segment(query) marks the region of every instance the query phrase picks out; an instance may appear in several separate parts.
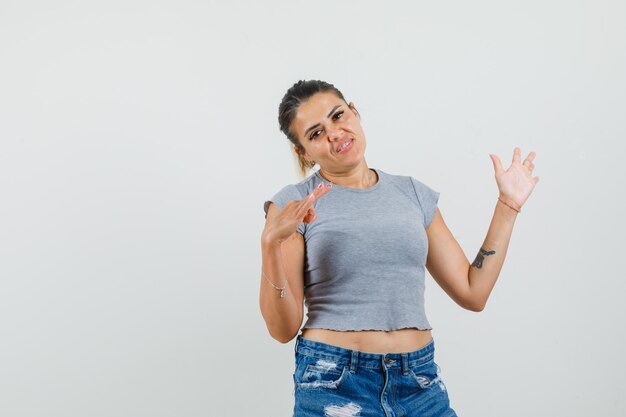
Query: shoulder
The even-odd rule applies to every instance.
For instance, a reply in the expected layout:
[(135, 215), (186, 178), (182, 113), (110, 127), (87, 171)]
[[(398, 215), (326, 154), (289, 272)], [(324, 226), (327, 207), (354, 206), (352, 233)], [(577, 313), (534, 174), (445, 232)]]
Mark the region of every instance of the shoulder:
[(424, 225), (428, 226), (434, 216), (440, 193), (425, 183), (412, 176), (404, 175), (394, 175), (385, 173), (381, 171), (381, 176), (384, 175), (386, 182), (394, 186), (399, 190), (410, 198), (421, 209), (424, 214)]
[(299, 192), (302, 198), (306, 197), (309, 194), (322, 182), (322, 180), (316, 171), (304, 179), (297, 183), (290, 185)]
[(416, 192), (418, 193), (426, 188), (431, 189), (427, 184), (410, 175), (405, 175), (391, 174), (379, 169), (375, 171), (377, 171), (381, 177), (381, 179), (393, 185), (401, 188), (406, 190), (407, 188), (412, 193)]
[(273, 202), (282, 208), (289, 200), (300, 200), (310, 194), (321, 181), (320, 177), (314, 173), (297, 183), (289, 184), (284, 186), (279, 190), (268, 200), (264, 204), (264, 212), (267, 214), (270, 203)]
[(286, 185), (281, 189), (279, 190), (277, 194), (287, 194), (295, 197), (298, 199), (304, 198), (309, 194), (322, 182), (316, 171), (304, 179), (296, 183)]
[(377, 171), (381, 177), (380, 179), (393, 185), (404, 188), (411, 187), (411, 177), (409, 176), (403, 175), (391, 174), (377, 168)]
[(385, 182), (385, 183), (406, 195), (412, 200), (416, 199), (415, 185), (416, 179), (410, 176), (406, 175), (391, 174), (381, 170), (377, 170), (380, 176), (380, 180)]

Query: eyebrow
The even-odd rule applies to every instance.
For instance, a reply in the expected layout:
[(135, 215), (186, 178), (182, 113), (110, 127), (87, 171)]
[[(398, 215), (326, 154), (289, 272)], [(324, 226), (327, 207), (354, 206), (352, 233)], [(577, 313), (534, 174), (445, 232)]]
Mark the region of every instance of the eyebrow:
[[(309, 133), (308, 132), (320, 126), (320, 123), (318, 123), (310, 127), (304, 132), (303, 136), (305, 136)], [(328, 114), (325, 118), (329, 118), (341, 105), (336, 105)]]

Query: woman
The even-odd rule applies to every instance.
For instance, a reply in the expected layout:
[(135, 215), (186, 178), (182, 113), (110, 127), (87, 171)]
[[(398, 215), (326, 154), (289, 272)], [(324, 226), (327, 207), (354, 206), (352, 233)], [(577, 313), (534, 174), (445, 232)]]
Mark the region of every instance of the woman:
[[(540, 178), (532, 176), (534, 151), (521, 163), (519, 148), (515, 148), (512, 165), (505, 172), (498, 157), (491, 154), (500, 193), (486, 238), (472, 265), (445, 224), (437, 205), (439, 193), (412, 177), (389, 174), (379, 169), (370, 169), (365, 159), (366, 142), (358, 112), (333, 85), (320, 81), (300, 81), (288, 90), (278, 108), (281, 129), (292, 143), (303, 174), (317, 163), (320, 169), (297, 184), (287, 185), (265, 204), (266, 222), (262, 235), (262, 274), (260, 294), (260, 307), (271, 336), (284, 344), (296, 337), (294, 383), (294, 417), (327, 416), (399, 417), (436, 416), (455, 416), (434, 358), (434, 343), (424, 309), (424, 267), (457, 304), (472, 311), (482, 311), (503, 264), (516, 216)], [(300, 335), (304, 304), (307, 308), (307, 320)], [(391, 144), (402, 151), (402, 144), (397, 141)]]

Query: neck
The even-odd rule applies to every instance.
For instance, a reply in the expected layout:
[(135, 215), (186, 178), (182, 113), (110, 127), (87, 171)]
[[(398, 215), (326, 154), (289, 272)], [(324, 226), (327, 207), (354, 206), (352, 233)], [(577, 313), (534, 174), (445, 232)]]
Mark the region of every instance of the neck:
[(351, 170), (343, 172), (336, 172), (328, 171), (322, 168), (319, 169), (319, 174), (328, 181), (340, 186), (349, 188), (364, 189), (372, 187), (377, 181), (377, 177), (376, 173), (369, 169), (367, 165), (364, 164)]

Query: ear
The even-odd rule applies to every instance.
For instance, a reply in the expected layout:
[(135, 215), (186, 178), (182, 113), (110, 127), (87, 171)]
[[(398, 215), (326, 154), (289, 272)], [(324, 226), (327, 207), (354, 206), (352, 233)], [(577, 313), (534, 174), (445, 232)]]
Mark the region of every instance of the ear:
[(353, 113), (360, 119), (360, 115), (353, 102), (350, 102), (348, 105), (348, 106)]
[(297, 147), (295, 146), (293, 147), (295, 155), (305, 160), (310, 160), (310, 159), (307, 153), (304, 149), (303, 147)]

